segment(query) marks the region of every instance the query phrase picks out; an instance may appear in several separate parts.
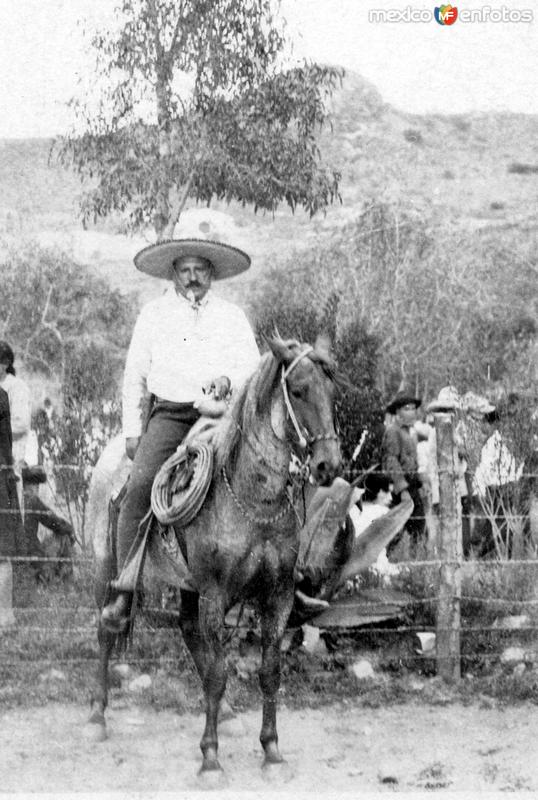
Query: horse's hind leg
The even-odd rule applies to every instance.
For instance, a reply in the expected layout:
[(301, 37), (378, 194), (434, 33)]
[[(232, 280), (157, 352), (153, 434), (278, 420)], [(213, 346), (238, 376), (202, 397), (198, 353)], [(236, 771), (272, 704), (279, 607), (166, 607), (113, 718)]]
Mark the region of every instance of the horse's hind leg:
[[(96, 741), (101, 741), (107, 738), (105, 718), (105, 712), (108, 702), (108, 669), (110, 657), (116, 641), (116, 635), (106, 630), (99, 621), (97, 634), (99, 646), (99, 664), (91, 697), (91, 710), (90, 717), (86, 726), (86, 733), (88, 737)], [(115, 560), (110, 553), (98, 563), (96, 579), (95, 596), (97, 608), (101, 610), (107, 594), (109, 582), (115, 573)]]
[(108, 631), (99, 623), (98, 631), (99, 653), (99, 664), (96, 679), (96, 688), (91, 697), (91, 711), (87, 726), (88, 737), (96, 741), (101, 741), (107, 738), (105, 715), (105, 710), (108, 704), (108, 669), (110, 657), (116, 639), (116, 635)]
[(200, 594), (199, 603), (199, 613), (200, 631), (206, 647), (207, 659), (204, 666), (204, 673), (202, 678), (206, 704), (206, 724), (200, 745), (203, 756), (201, 772), (207, 772), (221, 769), (217, 756), (218, 748), (217, 726), (219, 707), (226, 685), (226, 676), (223, 639), (225, 609), (224, 598), (218, 588), (214, 587)]
[(262, 631), (262, 662), (259, 674), (260, 685), (263, 696), (263, 715), (260, 739), (265, 755), (265, 765), (278, 764), (284, 761), (278, 747), (278, 737), (276, 723), (276, 698), (280, 683), (280, 649), (282, 640), (293, 603), (293, 588), (285, 594), (274, 595), (265, 601), (262, 611), (261, 627)]

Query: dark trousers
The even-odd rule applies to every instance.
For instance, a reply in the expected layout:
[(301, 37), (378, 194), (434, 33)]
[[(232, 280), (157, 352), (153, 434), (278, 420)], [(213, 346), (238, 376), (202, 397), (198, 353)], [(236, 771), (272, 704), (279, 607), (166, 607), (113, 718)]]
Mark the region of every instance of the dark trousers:
[(118, 572), (122, 568), (136, 535), (140, 523), (150, 507), (151, 491), (154, 478), (160, 467), (176, 450), (200, 415), (191, 404), (170, 403), (156, 400), (145, 432), (142, 436), (139, 446), (136, 452), (124, 499), (121, 506), (118, 522)]
[[(426, 539), (426, 532), (425, 509), (418, 487), (410, 484), (408, 490), (414, 506), (413, 510), (403, 529), (393, 538), (387, 547), (387, 555), (391, 554), (402, 537), (404, 530), (407, 531), (409, 538), (409, 555), (413, 558), (417, 556), (418, 545), (424, 543)], [(395, 506), (401, 502), (401, 493), (393, 496)]]

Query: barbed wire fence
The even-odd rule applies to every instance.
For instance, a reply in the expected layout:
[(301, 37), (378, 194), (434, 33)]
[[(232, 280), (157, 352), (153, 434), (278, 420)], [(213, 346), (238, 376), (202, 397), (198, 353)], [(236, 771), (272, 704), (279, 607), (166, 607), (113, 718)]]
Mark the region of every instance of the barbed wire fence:
[[(464, 557), (462, 550), (462, 511), (458, 488), (458, 459), (452, 414), (435, 415), (439, 480), (439, 531), (435, 557), (398, 561), (399, 580), (412, 584), (416, 592), (407, 618), (391, 626), (370, 624), (360, 629), (366, 634), (387, 642), (423, 632), (434, 632), (436, 647), (427, 653), (414, 651), (414, 660), (418, 663), (435, 661), (437, 674), (449, 681), (458, 681), (468, 665), (480, 660), (485, 663), (499, 662), (502, 644), (517, 637), (525, 643), (525, 662), (533, 666), (538, 663), (538, 559), (534, 552), (525, 558), (479, 560)], [(13, 568), (46, 563), (54, 567), (65, 564), (75, 569), (74, 585), (67, 589), (60, 583), (40, 590), (40, 602), (36, 605), (15, 605), (13, 609), (17, 625), (8, 635), (13, 647), (8, 647), (2, 665), (5, 670), (24, 668), (24, 664), (43, 667), (66, 666), (78, 667), (97, 663), (96, 631), (98, 611), (92, 603), (92, 588), (94, 560), (85, 537), (80, 537), (76, 551), (71, 557), (49, 556), (17, 556), (8, 560)], [(130, 662), (144, 668), (178, 663), (174, 656), (138, 652), (129, 657)], [(86, 643), (82, 655), (63, 654), (60, 646), (50, 656), (43, 652), (43, 642), (49, 636), (64, 642)], [(163, 616), (177, 627), (177, 611), (150, 605), (147, 610), (155, 615)], [(54, 614), (46, 614), (50, 607), (45, 592), (53, 599)], [(492, 521), (489, 513), (475, 513), (474, 517)], [(476, 646), (480, 637), (487, 637), (487, 647)], [(472, 613), (473, 605), (480, 609), (478, 624)], [(512, 514), (521, 523), (528, 518), (526, 514)], [(536, 473), (522, 473), (520, 477), (538, 479)], [(70, 464), (61, 467), (80, 471), (80, 465)], [(423, 589), (423, 596), (416, 596), (417, 585)], [(350, 607), (357, 604), (356, 598), (349, 597)], [(241, 632), (242, 622), (235, 627)]]

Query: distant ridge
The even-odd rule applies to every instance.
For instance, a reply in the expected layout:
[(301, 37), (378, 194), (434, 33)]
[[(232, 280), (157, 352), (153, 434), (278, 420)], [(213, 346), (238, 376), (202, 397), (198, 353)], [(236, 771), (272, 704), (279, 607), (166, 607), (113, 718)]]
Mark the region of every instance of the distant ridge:
[[(510, 226), (535, 227), (538, 186), (538, 157), (534, 146), (538, 138), (538, 116), (521, 114), (413, 115), (398, 111), (385, 102), (375, 87), (356, 73), (348, 73), (331, 101), (332, 127), (321, 134), (320, 145), (326, 162), (342, 172), (341, 202), (312, 220), (300, 211), (293, 215), (283, 205), (275, 215), (258, 215), (237, 205), (214, 204), (215, 215), (200, 208), (190, 216), (200, 224), (217, 226), (220, 236), (229, 220), (229, 233), (250, 249), (254, 256), (253, 277), (258, 269), (283, 258), (295, 248), (306, 247), (357, 216), (364, 203), (373, 199), (404, 204), (418, 214), (472, 230), (485, 227)], [(49, 162), (51, 141), (42, 139), (0, 139), (0, 239), (10, 242), (30, 237), (72, 249), (75, 255), (126, 288), (146, 287), (148, 283), (133, 274), (131, 257), (139, 241), (118, 237), (129, 244), (111, 247), (111, 237), (117, 238), (122, 229), (120, 220), (106, 220), (85, 234), (77, 215), (77, 199), (82, 189), (76, 176)], [(95, 249), (91, 248), (90, 235), (95, 238)], [(89, 244), (81, 248), (85, 236)]]

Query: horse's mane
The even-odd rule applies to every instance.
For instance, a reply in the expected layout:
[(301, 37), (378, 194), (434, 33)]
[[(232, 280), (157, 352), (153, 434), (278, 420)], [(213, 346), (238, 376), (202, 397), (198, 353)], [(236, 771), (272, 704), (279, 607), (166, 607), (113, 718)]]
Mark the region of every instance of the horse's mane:
[(234, 461), (239, 445), (243, 431), (252, 427), (256, 415), (266, 408), (269, 402), (277, 375), (279, 363), (270, 350), (262, 356), (256, 370), (246, 381), (235, 398), (215, 437), (215, 447), (216, 463), (218, 468), (228, 465)]
[[(219, 470), (224, 466), (234, 465), (242, 434), (253, 427), (257, 416), (267, 410), (279, 373), (280, 363), (270, 350), (261, 357), (257, 368), (244, 384), (235, 398), (217, 433), (215, 440), (216, 465)], [(314, 362), (320, 364), (323, 370), (333, 381), (337, 380), (334, 364), (328, 355), (312, 349), (307, 356)], [(275, 343), (290, 349), (295, 357), (305, 346), (296, 340), (285, 340), (274, 338)]]

